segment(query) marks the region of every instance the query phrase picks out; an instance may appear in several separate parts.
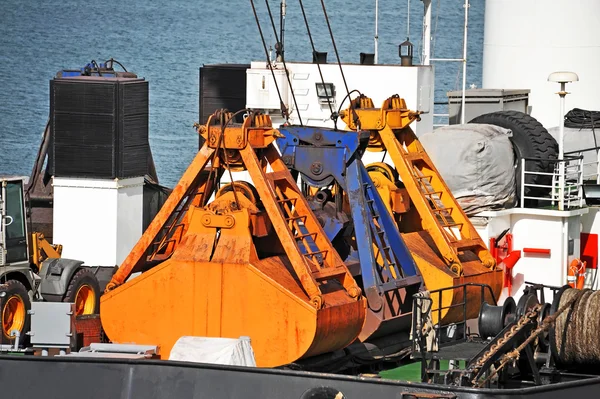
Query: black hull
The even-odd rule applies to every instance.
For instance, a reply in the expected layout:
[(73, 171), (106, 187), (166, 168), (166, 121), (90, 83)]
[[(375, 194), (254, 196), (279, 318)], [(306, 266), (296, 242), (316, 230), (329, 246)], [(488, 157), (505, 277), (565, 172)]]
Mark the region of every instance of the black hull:
[(316, 373), (187, 363), (146, 360), (84, 359), (78, 358), (23, 356), (0, 356), (0, 391), (5, 398), (82, 399), (120, 398), (125, 399), (180, 398), (242, 398), (247, 399), (294, 398), (335, 399), (337, 392), (342, 392), (345, 398), (365, 398), (392, 399), (428, 397), (455, 398), (513, 398), (518, 397), (551, 399), (568, 397), (587, 398), (596, 398), (600, 389), (600, 376), (543, 386), (514, 389), (479, 389), (455, 387)]

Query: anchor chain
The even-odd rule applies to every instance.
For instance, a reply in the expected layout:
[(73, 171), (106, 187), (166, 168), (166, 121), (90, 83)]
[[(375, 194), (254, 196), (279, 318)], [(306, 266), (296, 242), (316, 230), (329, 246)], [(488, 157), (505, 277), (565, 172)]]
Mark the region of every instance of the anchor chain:
[[(543, 332), (547, 330), (551, 325), (555, 323), (557, 318), (564, 312), (572, 306), (576, 301), (580, 299), (585, 291), (580, 291), (575, 295), (564, 303), (555, 313), (545, 318), (534, 332), (532, 332), (529, 337), (516, 348), (510, 352), (505, 354), (497, 368), (484, 380), (480, 381), (474, 379), (470, 382), (477, 388), (481, 387), (493, 378), (508, 363), (517, 361), (522, 350), (539, 336)], [(519, 322), (508, 331), (505, 334), (474, 366), (475, 375), (479, 371), (485, 362), (502, 347), (502, 345), (510, 339), (528, 323), (536, 321), (543, 305), (537, 304), (519, 320)]]
[[(517, 323), (508, 331), (493, 345), (490, 348), (475, 364), (471, 370), (474, 375), (478, 375), (481, 369), (490, 358), (494, 356), (497, 352), (503, 348), (505, 344), (529, 324), (537, 320), (542, 307), (542, 304), (537, 304), (521, 317)], [(471, 382), (475, 387), (479, 386), (477, 380), (473, 379)]]

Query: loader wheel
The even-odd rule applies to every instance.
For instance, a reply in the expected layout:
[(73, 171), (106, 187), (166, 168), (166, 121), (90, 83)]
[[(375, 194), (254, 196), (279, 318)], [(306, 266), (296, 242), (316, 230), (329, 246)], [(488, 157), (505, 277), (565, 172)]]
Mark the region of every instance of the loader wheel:
[(76, 316), (93, 314), (97, 314), (99, 310), (100, 289), (98, 280), (92, 271), (88, 268), (82, 268), (75, 273), (70, 282), (66, 293), (63, 299), (63, 302), (67, 302), (74, 303)]
[[(501, 111), (478, 116), (468, 123), (490, 124), (512, 130), (513, 135), (510, 139), (515, 153), (515, 160), (517, 197), (520, 197), (521, 184), (521, 157), (541, 158), (545, 160), (527, 161), (527, 171), (549, 173), (553, 172), (555, 164), (547, 159), (558, 159), (558, 143), (536, 119), (524, 113), (516, 111)], [(550, 186), (552, 182), (552, 175), (535, 175), (529, 174), (525, 176), (525, 184), (532, 184)], [(525, 187), (525, 196), (541, 197), (547, 195), (550, 189), (545, 187)]]
[(0, 336), (0, 343), (5, 344), (13, 344), (15, 337), (11, 337), (11, 332), (15, 330), (19, 332), (19, 346), (23, 345), (27, 338), (26, 333), (29, 327), (29, 321), (28, 312), (31, 308), (31, 302), (27, 290), (23, 284), (16, 280), (10, 280), (5, 283), (0, 285), (0, 308), (1, 326), (2, 330)]

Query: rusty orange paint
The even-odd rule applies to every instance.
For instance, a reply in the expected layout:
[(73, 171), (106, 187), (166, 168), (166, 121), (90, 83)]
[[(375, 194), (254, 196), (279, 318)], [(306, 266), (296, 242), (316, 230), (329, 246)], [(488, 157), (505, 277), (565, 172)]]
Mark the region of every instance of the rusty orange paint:
[[(169, 200), (123, 265), (111, 288), (101, 299), (101, 318), (104, 329), (111, 341), (159, 345), (161, 358), (166, 359), (178, 338), (185, 335), (235, 338), (242, 336), (250, 336), (258, 367), (270, 367), (284, 365), (302, 358), (340, 349), (356, 340), (365, 322), (366, 302), (350, 273), (333, 248), (272, 144), (279, 132), (273, 129), (269, 118), (263, 115), (250, 115), (242, 126), (228, 125), (225, 129), (214, 121), (223, 122), (223, 116), (214, 115), (200, 131), (207, 141)], [(172, 220), (175, 210), (186, 194), (197, 192), (198, 187), (210, 187), (202, 171), (209, 159), (220, 168), (227, 164), (226, 156), (235, 162), (234, 167), (248, 170), (264, 208), (260, 210), (245, 187), (222, 190), (214, 201), (204, 206), (201, 201), (192, 201), (185, 212), (179, 238), (171, 244), (172, 251), (161, 262), (135, 278), (124, 282), (140, 264), (139, 270), (145, 270), (144, 255), (159, 229)], [(306, 237), (297, 220), (302, 220), (302, 229), (308, 229), (318, 252), (324, 254), (322, 261), (318, 263), (297, 244)], [(273, 172), (265, 173), (267, 163), (271, 165)]]
[(156, 216), (112, 278), (105, 290), (109, 291), (117, 287), (130, 277), (132, 273), (140, 271), (145, 261), (145, 256), (148, 250), (177, 208), (185, 197), (188, 192), (197, 182), (198, 177), (207, 163), (214, 150), (204, 146), (198, 153), (173, 190)]
[[(387, 151), (410, 199), (410, 207), (395, 206), (392, 192), (394, 184), (377, 168), (370, 173), (379, 184), (378, 189), (394, 214), (399, 227), (421, 273), (426, 287), (430, 291), (468, 282), (488, 284), (497, 298), (502, 288), (502, 273), (496, 266), (495, 260), (452, 194), (410, 126), (412, 122), (420, 119), (419, 113), (408, 109), (404, 100), (397, 95), (387, 98), (380, 108), (375, 108), (371, 99), (362, 95), (352, 101), (351, 108), (341, 113), (344, 122), (353, 130), (358, 127), (353, 115), (359, 116), (360, 128), (370, 131), (369, 151), (379, 152)], [(443, 308), (462, 303), (464, 293), (460, 290), (454, 290), (443, 295), (441, 303)], [(433, 314), (436, 318), (441, 315), (443, 323), (457, 321), (462, 317), (462, 309), (455, 307)], [(468, 301), (467, 314), (471, 317), (477, 317), (480, 303), (478, 292), (476, 300)], [(431, 201), (440, 203), (435, 207), (443, 207), (447, 211), (432, 210)], [(439, 297), (434, 297), (434, 307), (439, 307)], [(439, 217), (443, 212), (444, 218)]]

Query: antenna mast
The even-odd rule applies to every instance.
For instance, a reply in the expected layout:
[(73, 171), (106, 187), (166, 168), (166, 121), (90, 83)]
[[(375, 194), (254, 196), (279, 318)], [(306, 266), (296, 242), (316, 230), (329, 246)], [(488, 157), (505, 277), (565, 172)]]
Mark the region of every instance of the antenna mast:
[(280, 5), (280, 41), (276, 44), (277, 56), (277, 61), (279, 62), (283, 61), (284, 53), (284, 40), (285, 28), (286, 6), (286, 0), (281, 0)]
[(374, 46), (374, 63), (378, 65), (378, 4), (379, 0), (375, 0), (375, 25)]

